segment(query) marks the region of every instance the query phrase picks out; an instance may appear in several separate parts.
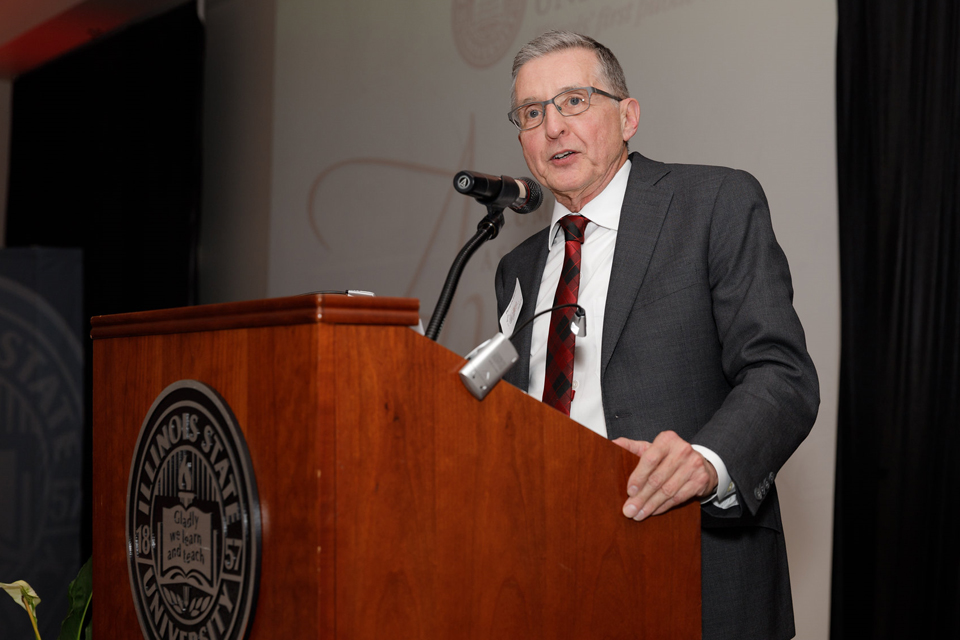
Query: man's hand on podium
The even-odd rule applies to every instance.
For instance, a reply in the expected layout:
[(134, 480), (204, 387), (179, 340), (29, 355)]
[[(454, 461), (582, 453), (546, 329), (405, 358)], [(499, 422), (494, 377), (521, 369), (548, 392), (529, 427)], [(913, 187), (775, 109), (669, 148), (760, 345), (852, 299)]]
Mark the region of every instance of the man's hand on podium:
[(628, 481), (627, 490), (628, 498), (623, 507), (623, 514), (627, 517), (640, 521), (651, 515), (658, 515), (674, 507), (679, 506), (694, 498), (706, 498), (717, 490), (718, 476), (714, 466), (673, 431), (663, 431), (651, 442), (618, 438), (613, 442), (639, 456), (640, 460)]

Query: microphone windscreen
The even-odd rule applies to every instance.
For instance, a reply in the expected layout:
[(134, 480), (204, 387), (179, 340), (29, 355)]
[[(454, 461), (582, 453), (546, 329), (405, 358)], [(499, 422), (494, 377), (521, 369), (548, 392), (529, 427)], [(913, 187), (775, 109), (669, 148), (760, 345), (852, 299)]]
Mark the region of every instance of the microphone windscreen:
[(542, 190), (539, 184), (531, 178), (523, 177), (516, 180), (523, 183), (527, 191), (527, 198), (521, 205), (509, 207), (516, 212), (523, 214), (534, 211), (540, 207), (543, 199)]

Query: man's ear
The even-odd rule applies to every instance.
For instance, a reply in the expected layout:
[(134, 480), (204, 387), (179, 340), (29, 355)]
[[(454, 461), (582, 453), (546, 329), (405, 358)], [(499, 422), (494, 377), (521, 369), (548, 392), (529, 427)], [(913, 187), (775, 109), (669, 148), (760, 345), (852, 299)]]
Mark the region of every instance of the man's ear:
[(638, 101), (633, 98), (626, 98), (620, 102), (620, 107), (621, 125), (624, 143), (634, 136), (638, 128), (640, 112), (640, 107)]

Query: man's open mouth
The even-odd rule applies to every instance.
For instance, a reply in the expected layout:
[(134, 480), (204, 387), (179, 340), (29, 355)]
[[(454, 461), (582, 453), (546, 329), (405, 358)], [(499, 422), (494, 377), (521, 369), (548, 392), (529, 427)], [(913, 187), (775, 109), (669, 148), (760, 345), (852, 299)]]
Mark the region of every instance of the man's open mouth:
[(573, 151), (565, 151), (554, 155), (552, 159), (556, 160), (565, 158), (574, 153)]

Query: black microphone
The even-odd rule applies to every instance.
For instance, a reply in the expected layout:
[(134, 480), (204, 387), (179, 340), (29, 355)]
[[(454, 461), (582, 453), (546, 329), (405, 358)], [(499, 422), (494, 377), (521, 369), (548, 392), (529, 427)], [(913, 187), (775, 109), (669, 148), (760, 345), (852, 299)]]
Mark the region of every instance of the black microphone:
[(516, 179), (503, 175), (499, 177), (471, 171), (460, 171), (454, 178), (453, 182), (456, 190), (462, 194), (474, 197), (480, 204), (508, 207), (521, 214), (531, 212), (539, 208), (542, 202), (542, 193), (540, 185), (530, 178), (522, 178)]

